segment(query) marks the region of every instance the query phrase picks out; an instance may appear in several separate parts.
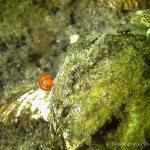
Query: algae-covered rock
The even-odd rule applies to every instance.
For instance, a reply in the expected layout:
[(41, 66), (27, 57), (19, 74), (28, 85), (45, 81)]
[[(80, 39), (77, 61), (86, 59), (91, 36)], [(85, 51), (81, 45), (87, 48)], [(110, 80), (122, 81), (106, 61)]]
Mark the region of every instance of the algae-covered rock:
[[(149, 124), (147, 113), (149, 112), (149, 90), (150, 84), (148, 68), (149, 63), (149, 59), (148, 55), (150, 54), (149, 43), (145, 41), (141, 40), (141, 38), (137, 36), (127, 35), (109, 35), (105, 37), (100, 36), (90, 41), (84, 47), (82, 44), (82, 40), (76, 45), (69, 48), (68, 53), (62, 66), (60, 71), (56, 77), (51, 99), (53, 104), (51, 115), (56, 114), (52, 118), (54, 119), (52, 123), (56, 133), (63, 135), (66, 143), (67, 149), (75, 149), (81, 146), (84, 142), (88, 145), (91, 140), (91, 136), (99, 130), (99, 132), (104, 132), (103, 128), (107, 122), (111, 122), (115, 119), (120, 121), (113, 127), (108, 129), (107, 133), (101, 135), (102, 137), (106, 135), (105, 140), (99, 141), (99, 144), (103, 144), (107, 147), (121, 147), (121, 149), (127, 149), (129, 143), (144, 143), (148, 142), (145, 138)], [(115, 132), (116, 138), (113, 134), (113, 139), (109, 139), (108, 134), (112, 134), (112, 132)], [(137, 145), (132, 146), (136, 149)], [(86, 38), (88, 41), (88, 36)]]
[[(8, 147), (18, 148), (24, 146), (28, 149), (38, 147), (38, 148), (65, 149), (71, 150), (88, 148), (89, 149), (114, 149), (118, 148), (122, 150), (133, 149), (140, 149), (147, 148), (148, 146), (150, 134), (149, 129), (150, 124), (149, 119), (150, 98), (149, 91), (150, 86), (149, 65), (149, 55), (150, 51), (149, 46), (149, 42), (142, 37), (129, 34), (108, 34), (104, 32), (101, 36), (97, 33), (94, 32), (78, 40), (78, 42), (70, 46), (63, 64), (54, 81), (54, 85), (51, 92), (42, 92), (43, 98), (41, 98), (41, 91), (35, 89), (29, 94), (23, 95), (7, 106), (3, 112), (4, 116), (0, 118), (1, 121), (6, 120), (5, 123), (16, 122), (28, 121), (28, 124), (21, 124), (17, 129), (13, 124), (11, 132), (10, 127), (1, 125), (1, 131), (4, 138), (0, 137), (3, 143), (9, 142)], [(48, 134), (47, 138), (41, 139), (42, 132), (40, 135), (43, 122), (35, 127), (35, 129), (38, 134), (31, 132), (32, 136), (28, 136), (28, 132), (21, 134), (19, 142), (14, 147), (14, 143), (9, 143), (10, 138), (7, 137), (8, 131), (13, 134), (20, 131), (20, 127), (29, 130), (32, 125), (32, 119), (38, 116), (38, 114), (45, 120), (46, 125), (49, 124), (50, 130), (45, 130)], [(37, 109), (37, 115), (33, 109), (33, 105), (29, 105), (38, 99), (49, 106), (49, 111), (46, 111), (48, 118), (44, 118), (40, 109)], [(35, 139), (32, 144), (28, 141)], [(28, 105), (23, 105), (26, 101)], [(40, 140), (38, 146), (36, 143)], [(12, 136), (17, 138), (17, 135)], [(117, 33), (114, 30), (113, 33)]]
[(5, 104), (12, 96), (19, 92), (25, 88), (29, 86), (36, 86), (37, 82), (37, 77), (43, 72), (51, 72), (54, 77), (58, 69), (58, 65), (61, 61), (57, 58), (61, 52), (64, 52), (69, 42), (69, 38), (65, 34), (65, 29), (69, 23), (69, 16), (71, 12), (71, 9), (64, 10), (69, 1), (64, 2), (59, 1), (56, 5), (54, 1), (39, 1), (35, 0), (17, 1), (12, 0), (8, 1), (0, 1), (0, 56), (0, 105)]
[(131, 28), (133, 28), (132, 31), (132, 32), (137, 34), (141, 34), (145, 35), (148, 40), (150, 41), (150, 10), (142, 10), (134, 12), (131, 18), (130, 19)]
[(133, 25), (140, 26), (138, 27), (144, 28), (148, 28), (146, 29), (150, 28), (150, 11), (148, 10), (143, 10), (145, 11), (142, 10), (138, 11), (134, 12), (134, 13), (130, 19), (130, 23)]
[[(114, 5), (115, 10), (110, 9), (110, 5), (115, 3), (107, 3), (103, 1), (63, 1), (40, 1), (34, 0), (21, 2), (12, 0), (7, 2), (1, 1), (0, 3), (2, 7), (0, 18), (0, 34), (1, 38), (0, 43), (0, 73), (1, 77), (0, 84), (2, 86), (1, 90), (0, 109), (0, 149), (18, 149), (29, 150), (41, 149), (64, 150), (87, 149), (91, 150), (102, 149), (119, 149), (123, 150), (134, 149), (148, 149), (150, 141), (150, 114), (150, 46), (149, 41), (145, 34), (137, 34), (137, 30), (133, 33), (133, 28), (129, 28), (129, 17), (133, 12), (120, 12), (121, 6)], [(51, 69), (54, 80), (54, 84), (52, 90), (48, 92), (41, 91), (37, 86), (37, 77), (42, 71), (50, 72)], [(71, 39), (74, 35), (78, 37), (77, 42), (72, 44)], [(115, 2), (126, 2), (124, 0)]]

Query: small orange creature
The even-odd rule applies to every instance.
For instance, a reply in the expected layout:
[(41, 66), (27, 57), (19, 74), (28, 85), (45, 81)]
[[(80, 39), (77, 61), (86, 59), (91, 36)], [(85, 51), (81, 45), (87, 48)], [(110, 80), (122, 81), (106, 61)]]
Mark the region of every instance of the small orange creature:
[(49, 73), (45, 73), (43, 74), (39, 77), (38, 82), (40, 88), (45, 91), (50, 91), (53, 85), (53, 80), (50, 74)]

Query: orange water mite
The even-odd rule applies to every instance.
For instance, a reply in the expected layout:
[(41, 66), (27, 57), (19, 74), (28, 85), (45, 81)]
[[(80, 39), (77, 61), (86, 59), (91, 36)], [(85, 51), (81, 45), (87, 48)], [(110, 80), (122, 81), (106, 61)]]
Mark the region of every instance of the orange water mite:
[(53, 80), (50, 74), (49, 73), (45, 73), (43, 74), (39, 77), (38, 82), (40, 88), (45, 91), (50, 91), (53, 85)]

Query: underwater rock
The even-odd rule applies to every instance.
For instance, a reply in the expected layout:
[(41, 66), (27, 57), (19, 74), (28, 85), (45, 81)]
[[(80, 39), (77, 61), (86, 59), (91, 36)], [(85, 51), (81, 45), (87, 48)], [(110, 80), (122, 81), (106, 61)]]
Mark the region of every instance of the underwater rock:
[[(2, 53), (5, 57), (1, 56), (2, 60), (1, 62), (4, 68), (1, 73), (5, 80), (0, 80), (6, 84), (3, 86), (7, 94), (0, 107), (0, 149), (23, 149), (27, 150), (44, 149), (60, 150), (89, 149), (119, 149), (123, 150), (148, 148), (150, 141), (150, 114), (150, 48), (149, 41), (145, 34), (139, 34), (131, 28), (125, 32), (123, 28), (128, 29), (128, 23), (129, 19), (127, 13), (120, 13), (116, 11), (122, 9), (121, 5), (115, 5), (120, 1), (114, 1), (115, 12), (110, 8), (112, 0), (106, 1), (99, 0), (96, 4), (73, 1), (63, 1), (58, 2), (54, 1), (42, 3), (35, 0), (24, 2), (24, 5), (20, 4), (21, 12), (17, 15), (26, 17), (18, 23), (15, 19), (21, 20), (17, 16), (11, 17), (14, 22), (14, 30), (8, 30), (7, 34), (1, 30), (2, 36), (1, 47), (5, 49)], [(37, 82), (36, 77), (43, 71), (49, 71), (51, 68), (54, 73), (54, 85), (49, 93), (37, 88)], [(2, 16), (3, 23), (0, 25), (6, 28), (9, 21), (9, 17)], [(65, 51), (66, 56), (63, 63), (58, 57), (60, 51)], [(77, 35), (77, 42), (73, 42), (69, 41), (73, 35)], [(11, 5), (11, 11), (18, 12), (13, 8), (18, 5)], [(24, 86), (20, 86), (18, 81), (22, 82), (27, 81)], [(56, 63), (61, 64), (60, 68), (55, 67)], [(12, 78), (14, 83), (9, 82), (8, 77)], [(27, 5), (31, 11), (26, 12)], [(37, 11), (37, 17), (32, 16)], [(17, 71), (12, 68), (18, 66)], [(119, 29), (124, 31), (116, 33)], [(7, 76), (12, 73), (14, 76)], [(32, 20), (27, 25), (28, 20)], [(10, 96), (10, 101), (6, 98)], [(4, 104), (4, 100), (9, 101)], [(69, 45), (66, 51), (67, 43)], [(103, 5), (99, 4), (103, 1)], [(149, 1), (142, 1), (143, 3)], [(8, 54), (10, 58), (5, 55)], [(137, 2), (136, 0), (131, 2)]]
[[(17, 97), (15, 100), (1, 111), (4, 115), (1, 119), (1, 122), (7, 123), (20, 122), (27, 121), (29, 122), (35, 118), (34, 116), (38, 116), (37, 118), (42, 118), (49, 123), (50, 128), (49, 132), (53, 146), (57, 140), (60, 149), (64, 149), (71, 150), (88, 147), (89, 148), (100, 147), (113, 149), (117, 148), (124, 149), (137, 148), (140, 142), (141, 144), (140, 148), (146, 147), (147, 145), (150, 133), (149, 126), (150, 126), (149, 119), (150, 96), (149, 93), (150, 85), (149, 66), (150, 62), (149, 57), (150, 51), (149, 42), (142, 37), (144, 36), (136, 36), (131, 34), (109, 34), (105, 32), (101, 35), (94, 32), (79, 39), (77, 43), (70, 45), (64, 61), (54, 81), (53, 89), (49, 92), (42, 92), (42, 98), (40, 90), (35, 89), (27, 92), (27, 93)], [(45, 119), (43, 116), (39, 108), (36, 113), (31, 111), (34, 100), (41, 100), (40, 106), (46, 104)], [(97, 137), (101, 137), (99, 141), (95, 144)], [(28, 105), (22, 106), (26, 101)], [(21, 115), (16, 115), (18, 111)], [(11, 111), (8, 109), (12, 107)], [(116, 31), (111, 32), (116, 33)]]
[(141, 10), (134, 12), (131, 18), (130, 19), (130, 23), (135, 26), (137, 26), (143, 28), (150, 28), (150, 10)]
[(133, 33), (145, 35), (148, 40), (150, 40), (150, 10), (141, 10), (134, 12), (130, 19), (131, 28), (130, 26), (131, 30), (132, 28)]
[[(103, 35), (96, 37), (98, 35), (93, 33), (84, 38), (74, 45), (69, 47), (68, 52), (63, 65), (58, 73), (54, 83), (51, 100), (52, 106), (50, 106), (51, 113), (50, 114), (51, 121), (56, 134), (62, 134), (67, 148), (72, 150), (83, 146), (84, 145), (91, 145), (92, 141), (92, 137), (97, 131), (102, 132), (104, 127), (108, 122), (112, 122), (113, 118), (115, 118), (119, 121), (115, 127), (115, 130), (112, 128), (108, 129), (105, 141), (98, 141), (107, 147), (121, 147), (121, 149), (125, 149), (130, 148), (125, 144), (142, 142), (146, 143), (145, 135), (149, 124), (147, 120), (149, 117), (144, 120), (143, 117), (150, 106), (147, 105), (150, 99), (146, 98), (145, 94), (148, 90), (150, 86), (149, 77), (144, 77), (150, 64), (143, 61), (147, 58), (150, 53), (149, 44), (147, 41), (132, 35)], [(113, 130), (115, 131), (116, 138), (112, 140), (107, 137)], [(111, 142), (120, 142), (120, 144), (113, 145)]]

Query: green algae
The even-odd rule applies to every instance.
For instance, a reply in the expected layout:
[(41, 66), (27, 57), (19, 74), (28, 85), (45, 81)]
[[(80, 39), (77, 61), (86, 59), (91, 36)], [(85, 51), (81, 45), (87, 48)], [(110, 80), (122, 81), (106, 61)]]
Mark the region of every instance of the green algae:
[(148, 10), (142, 10), (134, 12), (131, 18), (130, 17), (130, 22), (131, 26), (130, 27), (133, 33), (143, 35), (145, 35), (148, 41), (149, 40), (150, 42), (150, 11)]
[[(50, 124), (41, 120), (36, 120), (28, 122), (24, 123), (21, 123), (17, 125), (16, 124), (12, 124), (5, 126), (6, 125), (1, 125), (1, 131), (3, 131), (0, 136), (1, 138), (1, 142), (0, 149), (12, 150), (15, 149), (29, 150), (42, 149), (49, 149), (49, 146), (52, 150), (61, 149), (62, 149), (60, 144), (59, 146), (58, 141), (60, 141), (56, 138), (55, 140), (52, 140), (52, 138), (49, 132), (46, 132), (49, 130), (50, 126)], [(12, 129), (13, 127), (13, 131)]]
[[(146, 129), (149, 125), (149, 123), (145, 124), (148, 118), (143, 119), (143, 115), (141, 111), (145, 109), (145, 110), (149, 111), (146, 104), (149, 99), (145, 100), (145, 93), (149, 88), (150, 85), (149, 80), (143, 77), (144, 72), (147, 72), (147, 65), (144, 61), (144, 55), (150, 52), (149, 50), (149, 43), (145, 41), (137, 40), (137, 37), (130, 35), (123, 35), (117, 36), (113, 35), (109, 35), (104, 38), (98, 37), (96, 41), (83, 49), (80, 49), (80, 42), (78, 47), (74, 46), (69, 49), (69, 53), (66, 57), (64, 63), (60, 72), (59, 72), (55, 82), (52, 100), (54, 107), (54, 111), (56, 116), (54, 124), (56, 132), (61, 132), (66, 135), (65, 140), (68, 145), (68, 149), (75, 149), (88, 140), (90, 136), (95, 134), (99, 129), (102, 133), (101, 129), (107, 122), (112, 120), (113, 117), (117, 118), (121, 120), (116, 128), (117, 128), (116, 133), (119, 138), (111, 142), (116, 142), (121, 149), (132, 148), (125, 146), (130, 144), (134, 147), (132, 143), (146, 143), (145, 135), (146, 133)], [(110, 140), (106, 138), (105, 140), (105, 144)], [(121, 132), (119, 128), (123, 128)], [(135, 145), (135, 149), (139, 146)], [(113, 144), (108, 144), (111, 145), (113, 148)], [(137, 137), (137, 132), (139, 133)]]
[[(53, 77), (56, 73), (56, 70), (58, 70), (58, 65), (61, 61), (61, 59), (56, 59), (62, 51), (63, 52), (66, 48), (68, 39), (64, 32), (67, 25), (69, 21), (68, 17), (69, 13), (69, 9), (64, 12), (61, 10), (69, 3), (67, 2), (63, 5), (59, 5), (59, 7), (54, 6), (54, 2), (50, 1), (31, 1), (29, 0), (21, 2), (21, 1), (12, 1), (0, 1), (1, 12), (0, 19), (0, 61), (1, 71), (0, 69), (1, 77), (1, 93), (0, 95), (1, 99), (0, 104), (4, 104), (10, 97), (28, 86), (37, 86), (37, 82), (36, 82), (38, 75), (45, 71), (48, 72), (52, 72)], [(61, 24), (58, 23), (61, 21)]]
[(142, 28), (150, 28), (150, 11), (148, 10), (141, 11), (143, 10), (134, 12), (133, 16), (130, 18), (130, 23), (135, 26), (138, 26)]
[[(25, 89), (19, 83), (23, 81), (24, 86), (34, 85), (33, 81), (37, 79), (37, 75), (43, 71), (54, 70), (54, 75), (58, 72), (54, 81), (54, 87), (51, 93), (50, 99), (50, 109), (49, 122), (37, 124), (32, 129), (32, 120), (27, 123), (16, 124), (5, 126), (1, 123), (1, 134), (0, 139), (2, 142), (1, 149), (80, 149), (119, 149), (123, 150), (130, 149), (143, 149), (148, 147), (150, 136), (149, 119), (150, 97), (149, 93), (150, 85), (150, 57), (150, 48), (148, 40), (143, 35), (121, 34), (123, 33), (116, 34), (117, 30), (112, 29), (112, 33), (106, 30), (110, 27), (121, 29), (125, 27), (125, 20), (128, 20), (128, 15), (122, 14), (117, 15), (104, 7), (102, 12), (97, 6), (83, 2), (73, 2), (72, 8), (69, 1), (42, 1), (31, 0), (21, 3), (18, 1), (13, 1), (2, 3), (3, 7), (2, 14), (0, 18), (1, 22), (0, 26), (2, 39), (1, 44), (4, 57), (2, 57), (0, 62), (3, 67), (3, 71), (2, 76), (4, 80), (6, 93), (5, 98), (10, 96), (14, 97), (13, 93)], [(69, 42), (69, 36), (77, 32), (82, 34), (77, 43), (69, 45), (64, 62), (60, 58), (54, 56), (63, 51), (63, 45)], [(75, 17), (71, 22), (69, 16)], [(7, 74), (13, 74), (14, 79), (10, 76)], [(58, 71), (58, 64), (62, 64)], [(9, 7), (9, 11), (3, 11)], [(46, 95), (45, 99), (49, 98)], [(73, 22), (75, 25), (71, 26)], [(29, 11), (26, 11), (27, 7)]]

